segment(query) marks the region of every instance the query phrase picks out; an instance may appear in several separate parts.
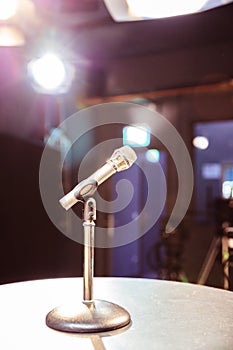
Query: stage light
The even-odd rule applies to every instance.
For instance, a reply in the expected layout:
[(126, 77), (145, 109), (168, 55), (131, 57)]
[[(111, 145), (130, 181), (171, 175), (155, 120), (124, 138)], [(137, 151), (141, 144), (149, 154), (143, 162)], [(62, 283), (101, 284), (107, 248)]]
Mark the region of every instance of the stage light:
[(25, 44), (25, 37), (21, 30), (18, 29), (18, 28), (11, 26), (7, 25), (9, 26), (0, 26), (0, 46), (3, 47), (21, 46)]
[(32, 36), (35, 31), (35, 28), (38, 28), (39, 18), (36, 14), (35, 9), (34, 3), (30, 0), (0, 0), (0, 46), (10, 46), (8, 47), (16, 46), (21, 46), (25, 44), (27, 39)]
[(16, 15), (19, 4), (19, 0), (0, 0), (0, 20), (7, 20), (15, 16)]
[(159, 150), (155, 149), (151, 149), (147, 151), (146, 154), (146, 159), (150, 162), (155, 163), (159, 162), (160, 157), (160, 153)]
[(59, 85), (61, 85), (65, 78), (65, 70), (63, 62), (55, 55), (53, 54), (48, 53), (33, 62), (32, 61), (30, 68), (34, 78), (36, 82), (44, 88), (50, 90), (56, 89)]
[(123, 141), (124, 145), (128, 145), (134, 147), (139, 147), (148, 146), (150, 143), (150, 130), (148, 126), (143, 124), (141, 125), (137, 125), (127, 126), (123, 128)]
[(68, 91), (71, 85), (74, 75), (74, 67), (68, 63), (64, 63), (58, 56), (53, 53), (47, 53), (42, 56), (38, 58), (31, 61), (28, 65), (28, 72), (32, 80), (34, 88), (41, 93), (46, 93), (55, 94), (64, 93)]
[(193, 143), (194, 147), (198, 148), (199, 149), (204, 150), (208, 148), (209, 144), (209, 140), (205, 137), (201, 136), (198, 136), (193, 139)]
[(129, 9), (133, 16), (145, 18), (161, 18), (174, 16), (192, 13), (199, 11), (205, 4), (208, 0), (181, 0), (177, 1), (171, 0), (153, 0), (155, 1), (147, 0), (126, 0), (128, 5)]
[(174, 16), (184, 15), (197, 12), (205, 11), (216, 7), (223, 6), (229, 3), (233, 2), (233, 0), (104, 0), (106, 6), (110, 14), (115, 21), (120, 22), (137, 21), (142, 20), (164, 18)]

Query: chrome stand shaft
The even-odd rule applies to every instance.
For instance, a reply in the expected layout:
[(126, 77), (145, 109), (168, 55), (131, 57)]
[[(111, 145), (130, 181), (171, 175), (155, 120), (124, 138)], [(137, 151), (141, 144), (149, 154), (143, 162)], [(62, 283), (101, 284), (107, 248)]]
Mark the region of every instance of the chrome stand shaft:
[(90, 197), (85, 204), (84, 211), (84, 220), (83, 224), (84, 230), (84, 264), (83, 297), (83, 302), (89, 302), (93, 301), (93, 286), (94, 264), (94, 241), (95, 225), (94, 220), (96, 220), (96, 203), (94, 199)]

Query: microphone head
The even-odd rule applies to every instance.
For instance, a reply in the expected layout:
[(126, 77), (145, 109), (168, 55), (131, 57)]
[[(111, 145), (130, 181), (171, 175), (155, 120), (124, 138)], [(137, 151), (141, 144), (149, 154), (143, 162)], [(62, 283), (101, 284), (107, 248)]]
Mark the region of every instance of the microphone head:
[(136, 161), (137, 157), (137, 156), (134, 150), (130, 147), (127, 145), (115, 150), (111, 157), (107, 162), (111, 164), (110, 165), (114, 167), (114, 168), (117, 172), (122, 171), (127, 169)]

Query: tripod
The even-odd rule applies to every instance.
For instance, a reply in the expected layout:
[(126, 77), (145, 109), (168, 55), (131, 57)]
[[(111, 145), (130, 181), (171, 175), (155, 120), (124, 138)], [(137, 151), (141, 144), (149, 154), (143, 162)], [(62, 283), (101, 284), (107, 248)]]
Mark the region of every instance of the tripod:
[(180, 224), (179, 228), (174, 229), (171, 233), (168, 234), (163, 231), (161, 235), (161, 239), (155, 246), (155, 255), (158, 273), (158, 278), (162, 279), (166, 279), (176, 281), (187, 282), (188, 280), (182, 268), (182, 257), (184, 250), (184, 242), (187, 235), (187, 231), (183, 224)]
[(230, 272), (230, 268), (232, 265), (233, 239), (233, 227), (227, 222), (222, 223), (222, 234), (213, 238), (208, 252), (204, 261), (203, 265), (199, 274), (197, 283), (203, 285), (206, 281), (209, 275), (221, 247), (221, 259), (223, 267), (223, 288), (229, 291), (230, 283), (230, 277), (229, 279)]

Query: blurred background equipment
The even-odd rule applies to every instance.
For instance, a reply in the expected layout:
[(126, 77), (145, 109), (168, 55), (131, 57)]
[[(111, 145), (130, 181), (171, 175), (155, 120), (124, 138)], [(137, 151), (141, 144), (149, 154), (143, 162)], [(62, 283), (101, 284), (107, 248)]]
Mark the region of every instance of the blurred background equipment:
[[(184, 269), (183, 256), (185, 249), (185, 244), (189, 233), (182, 222), (179, 226), (170, 233), (166, 233), (164, 224), (161, 228), (161, 236), (159, 241), (153, 246), (151, 248), (148, 255), (148, 260), (151, 267), (154, 271), (158, 279), (162, 279), (184, 282), (188, 282), (188, 279), (185, 273)], [(164, 219), (165, 224), (166, 226), (166, 222)]]
[(216, 200), (215, 204), (216, 210), (216, 232), (211, 243), (210, 247), (205, 259), (197, 281), (200, 284), (205, 284), (217, 257), (220, 256), (220, 260), (222, 264), (223, 279), (222, 277), (223, 288), (232, 290), (231, 275), (231, 267), (233, 267), (233, 198), (226, 199), (222, 198)]

